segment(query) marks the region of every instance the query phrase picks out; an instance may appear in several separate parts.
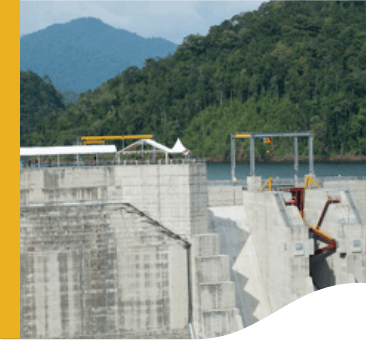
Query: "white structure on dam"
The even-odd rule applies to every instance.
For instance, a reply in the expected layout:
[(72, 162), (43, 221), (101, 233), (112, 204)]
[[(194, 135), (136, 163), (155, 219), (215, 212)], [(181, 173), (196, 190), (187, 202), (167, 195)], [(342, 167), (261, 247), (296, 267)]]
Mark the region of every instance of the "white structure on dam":
[(241, 186), (207, 186), (206, 164), (184, 164), (140, 165), (20, 169), (21, 295), (21, 338), (209, 338), (231, 333), (250, 325), (316, 289), (347, 282), (365, 282), (365, 181), (343, 183), (345, 187), (337, 190), (333, 183), (325, 183), (325, 189), (306, 191), (305, 218), (315, 222), (323, 207), (327, 195), (340, 198), (341, 206), (331, 206), (325, 217), (323, 227), (331, 232), (339, 243), (337, 249), (329, 254), (310, 257), (320, 245), (314, 240), (296, 208), (283, 205), (291, 194), (282, 192), (256, 192), (262, 180), (248, 185), (248, 191), (244, 191)]

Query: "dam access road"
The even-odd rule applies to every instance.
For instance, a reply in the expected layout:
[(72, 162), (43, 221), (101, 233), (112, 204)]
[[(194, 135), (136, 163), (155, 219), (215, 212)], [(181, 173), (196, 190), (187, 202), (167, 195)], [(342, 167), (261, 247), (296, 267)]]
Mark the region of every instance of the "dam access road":
[[(226, 335), (253, 324), (297, 299), (318, 289), (337, 284), (365, 281), (365, 217), (366, 197), (365, 180), (326, 181), (321, 189), (305, 190), (304, 221), (296, 206), (288, 206), (283, 202), (291, 200), (291, 193), (280, 191), (258, 191), (263, 181), (258, 177), (248, 177), (246, 190), (241, 186), (229, 185), (207, 186), (206, 163), (190, 163), (186, 164), (98, 166), (94, 167), (24, 168), (20, 170), (21, 321), (21, 338), (208, 338)], [(322, 225), (337, 241), (337, 248), (315, 256), (315, 251), (326, 245), (309, 230), (308, 223), (317, 223), (328, 197), (340, 199), (340, 203), (330, 205)]]

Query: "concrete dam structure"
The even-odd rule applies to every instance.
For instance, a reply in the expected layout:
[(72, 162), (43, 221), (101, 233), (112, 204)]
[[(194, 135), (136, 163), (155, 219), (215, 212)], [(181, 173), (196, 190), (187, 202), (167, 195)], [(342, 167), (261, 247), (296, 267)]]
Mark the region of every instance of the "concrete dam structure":
[[(341, 283), (365, 281), (365, 181), (326, 182), (322, 190), (307, 190), (305, 196), (305, 219), (303, 221), (296, 206), (286, 206), (284, 202), (290, 199), (290, 192), (258, 192), (261, 182), (258, 178), (248, 178), (247, 191), (240, 186), (207, 186), (206, 164), (190, 163), (186, 164), (111, 166), (26, 169), (20, 169), (21, 299), (21, 338), (208, 338), (226, 335), (251, 325), (295, 300), (315, 290)], [(318, 255), (313, 254), (324, 245), (309, 232), (308, 222), (316, 223), (328, 196), (338, 197), (342, 203), (330, 206), (322, 225), (339, 241), (337, 249)]]

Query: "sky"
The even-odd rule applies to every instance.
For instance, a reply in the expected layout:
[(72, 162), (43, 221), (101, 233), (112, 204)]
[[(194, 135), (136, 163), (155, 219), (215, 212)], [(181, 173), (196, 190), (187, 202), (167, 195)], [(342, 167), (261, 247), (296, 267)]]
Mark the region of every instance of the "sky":
[(71, 1), (67, 0), (59, 1), (27, 1), (20, 1), (20, 36), (28, 34), (45, 28), (56, 23), (65, 23), (73, 19), (84, 17), (95, 17), (116, 28), (124, 29), (137, 34), (145, 38), (154, 37), (160, 37), (181, 45), (183, 38), (191, 34), (197, 34), (206, 35), (211, 26), (217, 25), (239, 13), (256, 10), (264, 1)]

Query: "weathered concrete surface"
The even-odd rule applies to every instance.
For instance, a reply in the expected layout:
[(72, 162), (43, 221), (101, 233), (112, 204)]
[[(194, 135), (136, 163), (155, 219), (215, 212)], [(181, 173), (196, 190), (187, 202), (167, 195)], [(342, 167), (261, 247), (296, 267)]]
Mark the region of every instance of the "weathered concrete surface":
[(160, 333), (175, 337), (175, 333), (189, 337), (187, 326), (188, 316), (188, 289), (186, 251), (182, 243), (166, 235), (156, 226), (150, 224), (148, 219), (140, 216), (132, 209), (122, 204), (25, 208), (21, 208), (21, 338), (93, 337), (102, 338), (111, 337), (149, 336)]
[(335, 191), (342, 191), (349, 190), (352, 196), (352, 200), (355, 202), (363, 221), (366, 225), (366, 181), (345, 181), (339, 180), (341, 181), (335, 181), (325, 182), (323, 186), (324, 190)]
[(188, 164), (184, 165), (103, 166), (99, 167), (79, 167), (44, 169), (20, 169), (20, 196), (21, 206), (50, 205), (91, 202), (96, 203), (119, 202), (128, 202), (134, 205), (178, 234), (187, 236), (198, 233), (206, 233), (207, 227), (207, 195), (206, 172), (205, 164)]
[(207, 186), (207, 206), (210, 207), (237, 206), (242, 206), (242, 186), (223, 185), (218, 186)]
[(196, 273), (194, 283), (197, 293), (195, 296), (194, 304), (199, 307), (195, 316), (196, 334), (197, 338), (212, 338), (232, 333), (243, 328), (243, 324), (236, 307), (235, 293), (235, 284), (230, 278), (229, 259), (227, 255), (221, 255), (219, 252), (219, 236), (215, 234), (195, 235), (193, 240), (194, 244), (194, 254), (196, 266)]
[(235, 282), (236, 294), (236, 306), (238, 310), (245, 328), (264, 318), (270, 314), (269, 306), (267, 296), (263, 286), (256, 254), (254, 248), (245, 212), (243, 207), (235, 207), (217, 207), (208, 209), (208, 215), (209, 231), (219, 235), (220, 239), (220, 253), (229, 255), (231, 271), (231, 280)]
[(247, 179), (247, 191), (251, 192), (255, 192), (259, 190), (261, 188), (262, 184), (262, 177), (260, 176), (248, 176)]
[[(192, 281), (193, 317), (193, 327), (199, 339), (224, 335), (244, 328), (235, 305), (233, 284), (230, 280), (228, 259), (220, 255), (207, 236), (207, 189), (205, 164), (189, 164), (185, 165), (119, 166), (84, 168), (24, 169), (20, 173), (22, 224), (23, 229), (21, 266), (22, 284), (22, 337), (59, 337), (184, 338), (189, 336), (187, 328), (188, 316), (188, 294), (182, 291), (187, 282), (185, 275), (180, 274), (186, 260), (181, 245), (169, 245), (162, 256), (168, 256), (168, 263), (160, 256), (162, 239), (149, 236), (149, 232), (133, 233), (142, 230), (140, 219), (130, 220), (110, 212), (110, 207), (130, 203), (168, 229), (193, 243), (190, 260), (190, 273)], [(126, 230), (117, 225), (126, 221)], [(151, 263), (142, 262), (149, 255)], [(215, 275), (212, 268), (216, 261), (217, 265)]]
[[(312, 249), (310, 246), (308, 229), (303, 223), (295, 207), (285, 207), (284, 200), (289, 198), (290, 194), (285, 194), (273, 192), (249, 192), (243, 191), (243, 197), (244, 207), (261, 274), (262, 281), (269, 305), (270, 312), (274, 312), (295, 300), (305, 295), (314, 291), (311, 278), (309, 276), (309, 256)], [(297, 245), (301, 245), (302, 250), (298, 251), (296, 249)]]

